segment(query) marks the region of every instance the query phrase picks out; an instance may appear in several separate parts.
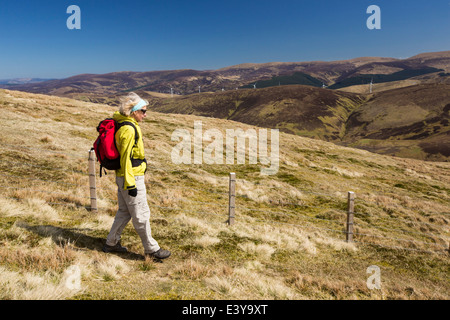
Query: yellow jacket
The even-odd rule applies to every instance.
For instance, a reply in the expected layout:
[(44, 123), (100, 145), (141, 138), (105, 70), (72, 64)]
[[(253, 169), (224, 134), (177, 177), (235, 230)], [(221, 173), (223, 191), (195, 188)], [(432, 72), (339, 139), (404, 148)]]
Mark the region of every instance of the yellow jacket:
[(144, 147), (141, 130), (137, 122), (134, 118), (123, 116), (117, 110), (113, 115), (113, 119), (120, 123), (127, 121), (133, 123), (135, 126), (139, 136), (136, 147), (135, 144), (135, 131), (133, 127), (129, 125), (124, 125), (116, 132), (115, 137), (116, 145), (120, 155), (120, 160), (121, 168), (116, 171), (116, 176), (124, 177), (124, 184), (123, 188), (127, 190), (136, 188), (135, 176), (141, 176), (145, 173), (147, 166), (145, 162), (142, 162), (138, 167), (133, 167), (132, 164), (131, 159), (145, 160), (145, 156)]

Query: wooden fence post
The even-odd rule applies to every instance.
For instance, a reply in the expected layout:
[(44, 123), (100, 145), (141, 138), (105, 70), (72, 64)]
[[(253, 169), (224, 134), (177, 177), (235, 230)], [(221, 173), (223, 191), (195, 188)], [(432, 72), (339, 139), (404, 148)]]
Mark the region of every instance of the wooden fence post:
[(353, 242), (353, 234), (354, 214), (354, 205), (355, 193), (350, 191), (348, 193), (348, 208), (347, 215), (346, 236), (346, 241), (350, 243), (351, 242)]
[(91, 205), (90, 207), (90, 211), (97, 212), (98, 212), (97, 203), (96, 183), (95, 166), (95, 162), (96, 158), (94, 150), (90, 150), (89, 153), (89, 176), (90, 196), (90, 201)]
[(235, 221), (235, 189), (236, 177), (235, 173), (230, 173), (229, 186), (229, 205), (228, 209), (229, 216), (228, 223), (229, 225), (233, 225)]

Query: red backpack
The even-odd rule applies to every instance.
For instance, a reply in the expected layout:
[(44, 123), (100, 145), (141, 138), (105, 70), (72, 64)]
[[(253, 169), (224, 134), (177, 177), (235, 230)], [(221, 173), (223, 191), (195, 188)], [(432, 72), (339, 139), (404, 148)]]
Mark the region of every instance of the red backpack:
[(137, 144), (138, 138), (138, 133), (135, 125), (131, 122), (126, 121), (119, 123), (115, 120), (111, 118), (106, 119), (101, 121), (97, 127), (97, 131), (99, 132), (99, 136), (94, 143), (93, 148), (95, 151), (97, 159), (100, 163), (100, 178), (102, 174), (102, 168), (110, 170), (117, 170), (121, 168), (120, 161), (120, 155), (116, 145), (115, 138), (115, 134), (121, 126), (125, 125), (129, 125), (133, 127), (135, 131), (135, 145)]

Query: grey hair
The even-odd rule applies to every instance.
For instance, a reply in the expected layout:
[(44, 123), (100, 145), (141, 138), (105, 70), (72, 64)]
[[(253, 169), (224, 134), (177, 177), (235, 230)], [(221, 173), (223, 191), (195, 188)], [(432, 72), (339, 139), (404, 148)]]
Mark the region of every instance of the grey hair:
[[(119, 106), (119, 111), (123, 116), (127, 116), (127, 117), (131, 115), (131, 111), (134, 106), (140, 102), (141, 98), (136, 93), (132, 92), (127, 95), (119, 98), (120, 103)], [(148, 104), (148, 100), (144, 100), (147, 104)]]

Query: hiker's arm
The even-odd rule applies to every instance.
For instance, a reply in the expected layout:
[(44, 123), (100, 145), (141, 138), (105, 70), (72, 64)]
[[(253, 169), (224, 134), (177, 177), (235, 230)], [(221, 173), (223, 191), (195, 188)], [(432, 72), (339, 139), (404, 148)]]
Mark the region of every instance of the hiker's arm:
[(120, 154), (120, 163), (124, 173), (124, 189), (128, 190), (136, 188), (135, 178), (134, 177), (131, 159), (131, 155), (135, 140), (135, 133), (133, 128), (129, 126), (124, 126), (118, 131), (119, 137), (119, 142), (117, 146), (118, 150)]

